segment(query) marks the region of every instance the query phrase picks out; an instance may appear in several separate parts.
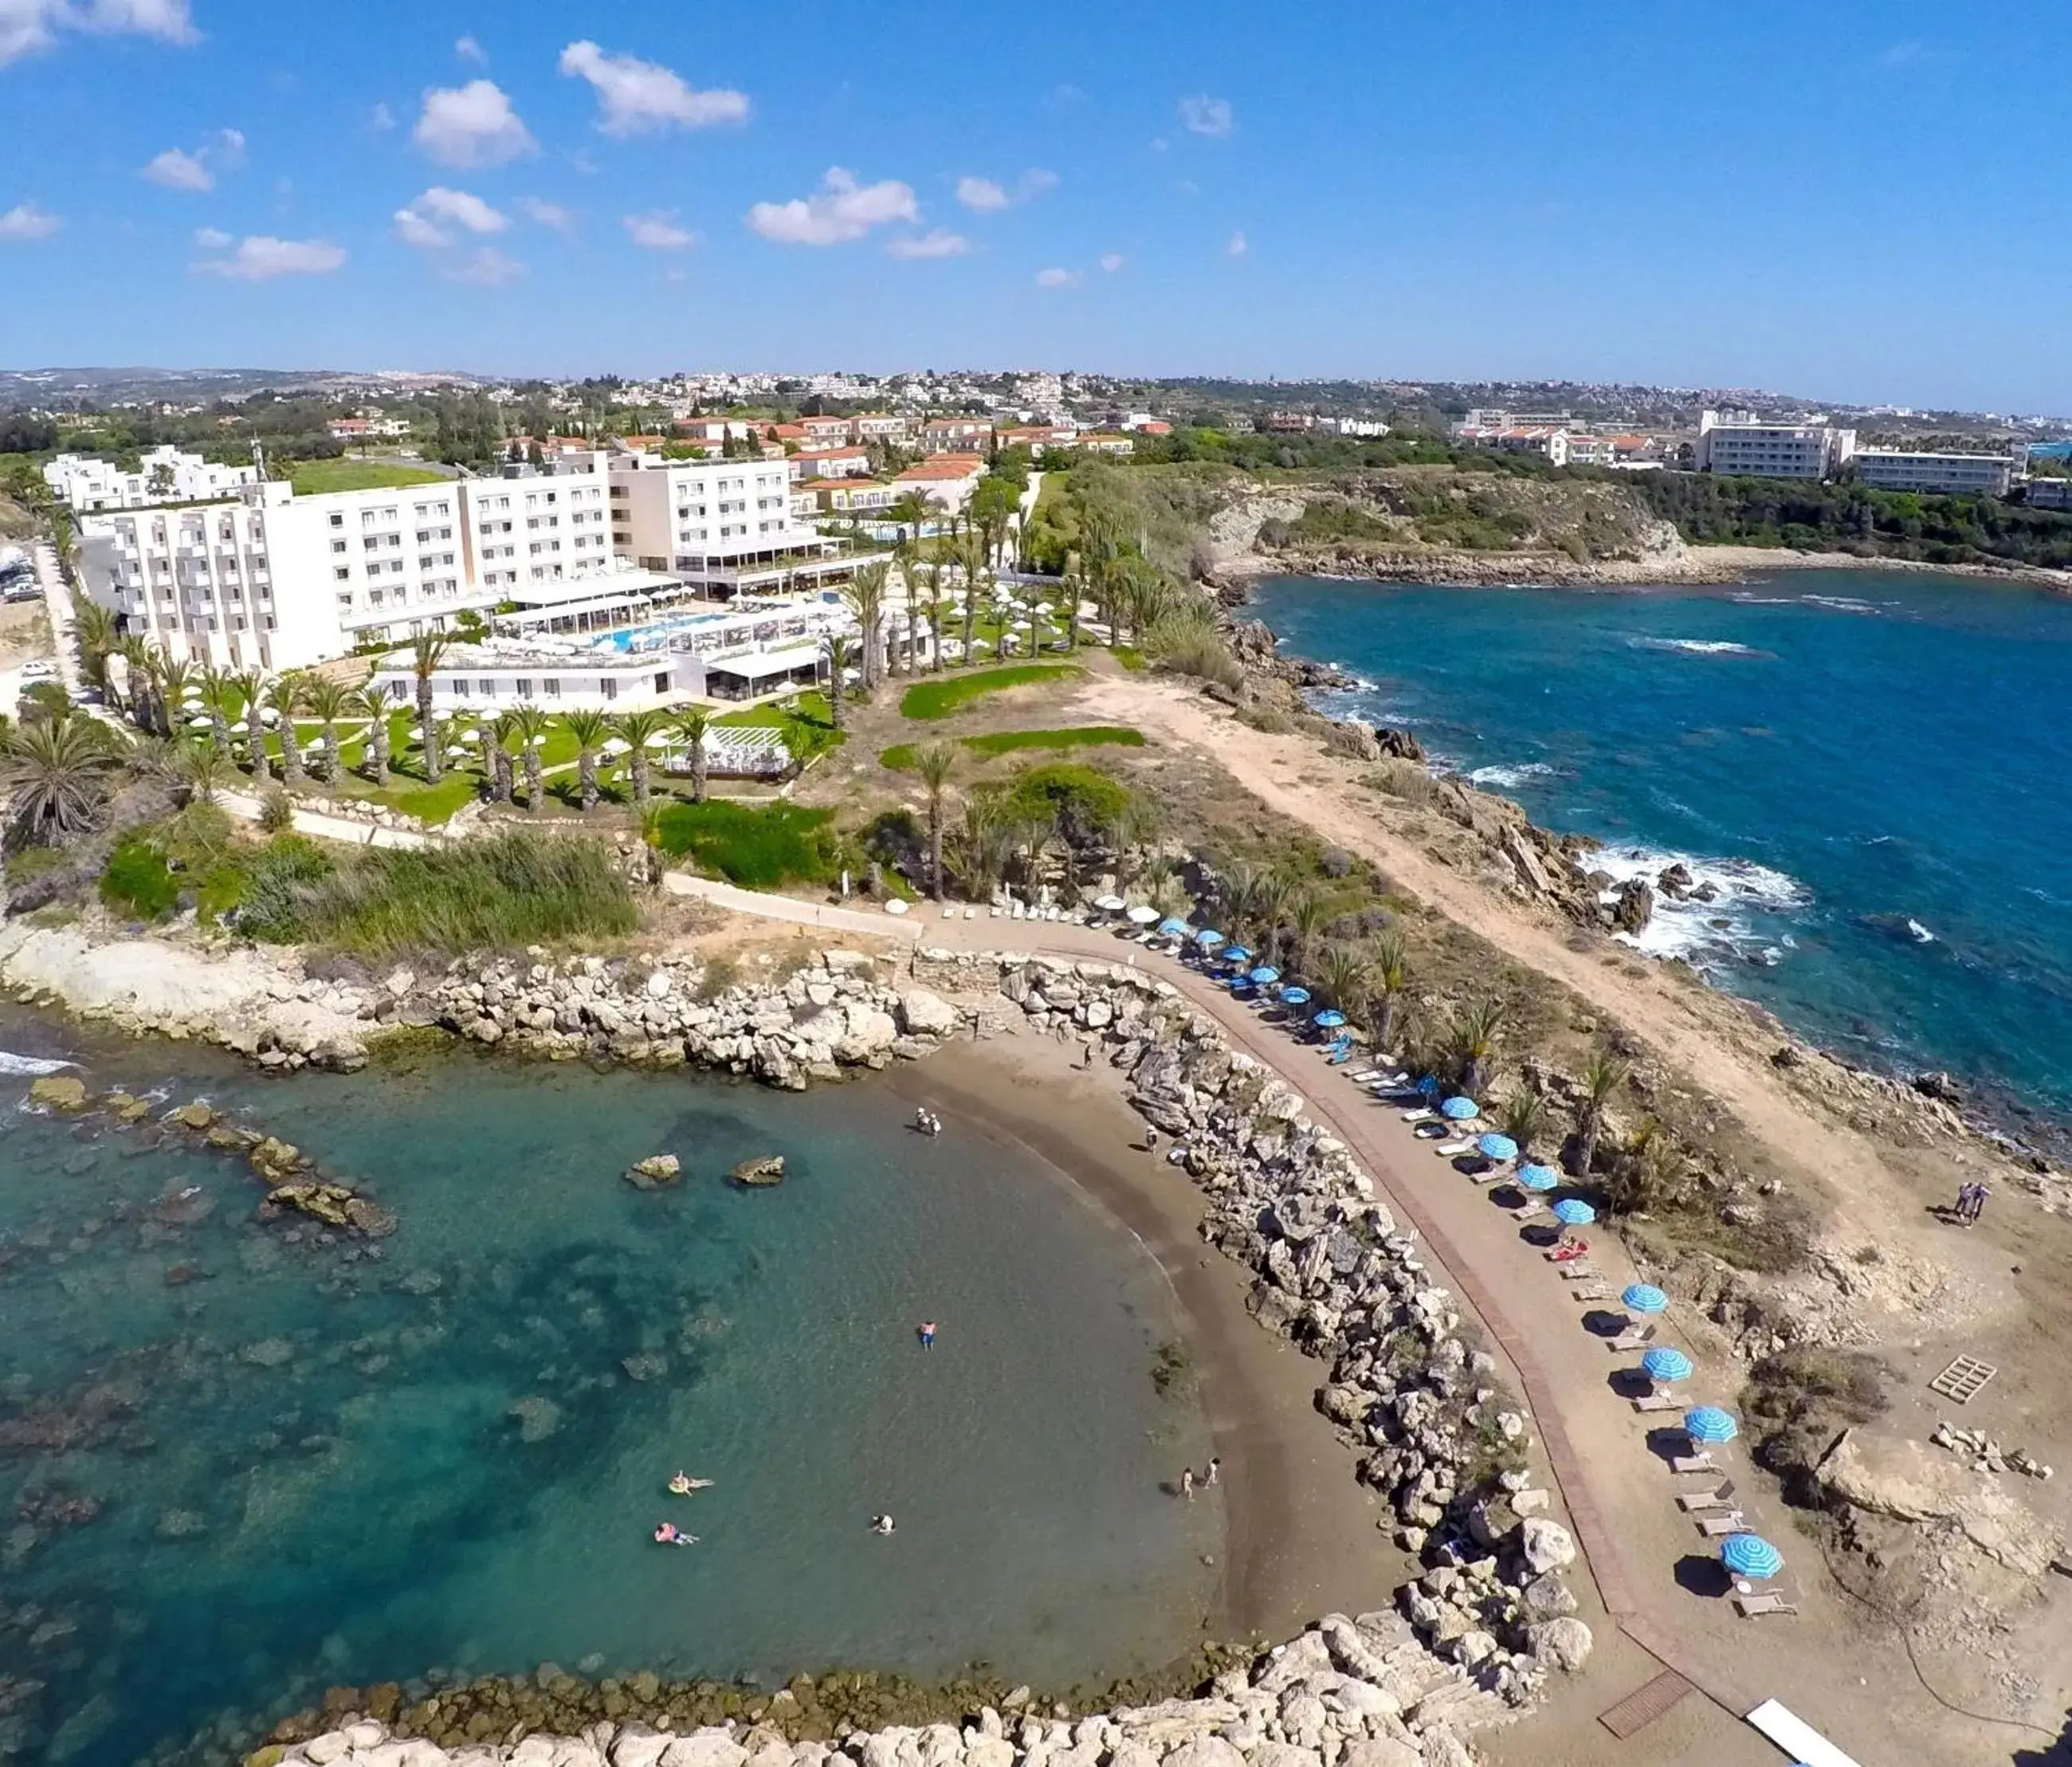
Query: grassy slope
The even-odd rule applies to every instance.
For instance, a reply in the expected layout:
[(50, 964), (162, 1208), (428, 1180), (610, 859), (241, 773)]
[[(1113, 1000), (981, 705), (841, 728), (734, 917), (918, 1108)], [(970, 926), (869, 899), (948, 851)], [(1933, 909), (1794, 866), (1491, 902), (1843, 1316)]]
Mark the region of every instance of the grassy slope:
[(1030, 664), (946, 676), (919, 682), (906, 690), (900, 704), (901, 713), (909, 718), (931, 720), (947, 717), (985, 694), (1077, 676), (1082, 672), (1075, 665)]

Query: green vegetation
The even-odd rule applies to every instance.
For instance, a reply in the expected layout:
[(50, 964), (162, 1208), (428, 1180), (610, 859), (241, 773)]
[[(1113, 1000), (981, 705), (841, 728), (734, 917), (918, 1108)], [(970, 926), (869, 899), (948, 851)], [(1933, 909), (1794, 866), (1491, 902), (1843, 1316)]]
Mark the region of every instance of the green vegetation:
[(837, 729), (825, 693), (811, 689), (791, 699), (720, 714), (710, 720), (714, 726), (768, 728), (777, 730), (791, 753), (804, 760), (834, 750), (847, 741), (845, 732)]
[(933, 720), (947, 717), (986, 694), (1079, 675), (1081, 672), (1075, 665), (1027, 664), (922, 681), (906, 689), (899, 708), (904, 716), (916, 720)]
[(1003, 806), (1010, 821), (1047, 823), (1074, 847), (1089, 844), (1119, 824), (1132, 805), (1132, 794), (1124, 783), (1091, 767), (1075, 763), (1057, 762), (1030, 768), (1017, 776)]
[(412, 952), (520, 947), (534, 943), (624, 936), (636, 928), (639, 918), (628, 885), (609, 848), (594, 841), (509, 829), (484, 839), (419, 850), (359, 849), (337, 861), (298, 836), (276, 836), (250, 867), (240, 926), (257, 938), (308, 941), (376, 958)]
[(180, 890), (164, 857), (139, 832), (125, 836), (113, 851), (100, 878), (99, 890), (102, 901), (116, 911), (141, 920), (157, 920), (170, 915), (177, 906)]
[[(1022, 750), (1059, 750), (1084, 746), (1116, 746), (1137, 747), (1145, 746), (1143, 733), (1131, 727), (1099, 725), (1049, 729), (996, 733), (957, 738), (960, 746), (987, 758)], [(880, 754), (880, 764), (893, 770), (909, 770), (914, 766), (919, 745), (908, 743), (891, 746)]]
[(445, 482), (445, 475), (426, 468), (392, 465), (368, 460), (339, 458), (296, 461), (287, 468), (293, 491), (297, 496), (328, 492), (405, 487)]
[(789, 883), (823, 881), (831, 878), (837, 867), (836, 837), (828, 825), (833, 812), (783, 803), (756, 807), (717, 800), (694, 804), (676, 803), (662, 809), (655, 818), (655, 840), (663, 851), (674, 857), (688, 857), (700, 866), (745, 888), (776, 888)]
[(1877, 491), (1849, 481), (1828, 484), (1680, 473), (1635, 474), (1633, 491), (1651, 512), (1671, 521), (1692, 543), (1776, 547), (1910, 559), (1936, 564), (2013, 564), (2057, 569), (2072, 568), (2072, 513), (2030, 509), (1986, 496), (1934, 495)]

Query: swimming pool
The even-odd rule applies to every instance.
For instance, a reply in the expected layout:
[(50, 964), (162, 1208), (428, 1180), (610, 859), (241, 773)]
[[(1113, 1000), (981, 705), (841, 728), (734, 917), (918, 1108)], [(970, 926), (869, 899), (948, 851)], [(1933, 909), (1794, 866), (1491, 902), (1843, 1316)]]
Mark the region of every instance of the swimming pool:
[(733, 615), (726, 613), (708, 612), (667, 616), (660, 620), (599, 635), (593, 641), (592, 648), (608, 648), (623, 654), (648, 647), (679, 634), (723, 623)]

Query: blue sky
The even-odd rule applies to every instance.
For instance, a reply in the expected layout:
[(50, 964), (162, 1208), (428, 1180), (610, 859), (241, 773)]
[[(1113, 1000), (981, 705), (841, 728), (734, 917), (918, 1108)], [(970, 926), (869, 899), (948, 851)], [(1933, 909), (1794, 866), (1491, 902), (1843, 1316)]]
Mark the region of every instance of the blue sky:
[(1766, 386), (1838, 398), (2072, 413), (2072, 356), (2056, 298), (2072, 269), (2062, 117), (2071, 56), (2058, 33), (1984, 10), (1888, 2), (1671, 8), (1486, 4), (1051, 4), (958, 9), (900, 1), (835, 10), (660, 4), (261, 3), (261, 0), (0, 0), (0, 364), (457, 368), (494, 373), (643, 372), (676, 367), (1071, 366), (1158, 374), (1552, 376)]

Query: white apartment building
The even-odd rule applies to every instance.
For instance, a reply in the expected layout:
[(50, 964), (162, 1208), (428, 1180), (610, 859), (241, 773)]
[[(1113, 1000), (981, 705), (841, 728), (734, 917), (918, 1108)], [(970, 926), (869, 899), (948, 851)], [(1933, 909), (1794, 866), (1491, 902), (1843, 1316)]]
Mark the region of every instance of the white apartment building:
[(1695, 460), (1697, 470), (1720, 475), (1823, 480), (1850, 461), (1855, 450), (1856, 432), (1824, 423), (1774, 424), (1747, 421), (1723, 421), (1716, 412), (1702, 412)]
[(446, 625), (458, 612), (491, 609), (528, 586), (593, 574), (610, 565), (606, 477), (599, 456), (540, 469), (514, 469), (515, 475), (296, 497), (286, 483), (263, 480), (215, 503), (95, 514), (80, 521), (80, 570), (88, 593), (171, 656), (228, 668), (281, 670), (347, 653), (362, 643), (402, 639)]
[(608, 466), (613, 548), (649, 570), (666, 572), (707, 593), (724, 595), (808, 586), (850, 573), (857, 560), (837, 556), (833, 544), (794, 520), (791, 474), (787, 461), (674, 461), (621, 453), (612, 457)]
[(222, 497), (260, 480), (256, 466), (222, 466), (166, 444), (143, 452), (139, 469), (129, 472), (104, 459), (62, 453), (45, 464), (42, 471), (53, 495), (79, 513)]
[(2012, 483), (2016, 464), (2009, 456), (1979, 454), (1921, 452), (1866, 449), (1854, 453), (1851, 462), (1860, 482), (1877, 488), (1914, 492), (1980, 495), (2004, 498)]

